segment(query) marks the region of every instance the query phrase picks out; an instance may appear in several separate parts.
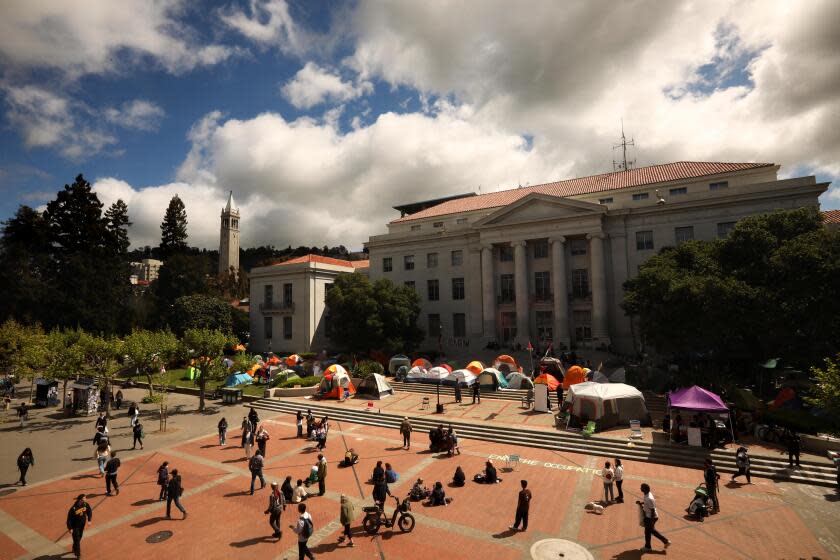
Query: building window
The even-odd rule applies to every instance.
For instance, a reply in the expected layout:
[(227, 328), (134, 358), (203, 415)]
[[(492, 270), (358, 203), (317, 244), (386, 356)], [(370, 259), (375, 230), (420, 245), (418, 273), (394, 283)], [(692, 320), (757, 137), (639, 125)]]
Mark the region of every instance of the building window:
[(452, 278), (452, 300), (463, 300), (465, 297), (465, 285), (464, 278)]
[(687, 187), (676, 187), (678, 188), (673, 188), (669, 189), (669, 195), (672, 196), (678, 196), (687, 194)]
[(724, 222), (717, 224), (717, 234), (718, 238), (723, 238), (727, 237), (736, 224), (736, 222)]
[(429, 327), (428, 336), (431, 338), (437, 339), (442, 336), (440, 316), (439, 314), (428, 314), (428, 329)]
[(427, 280), (427, 295), (429, 301), (439, 301), (439, 280), (435, 279)]
[(284, 307), (291, 307), (293, 302), (293, 284), (289, 283), (285, 283), (283, 287), (283, 301)]
[(461, 225), (462, 224), (466, 224), (468, 221), (468, 219), (466, 218), (457, 218), (456, 223), (457, 224)]
[(444, 226), (444, 222), (442, 221), (438, 221), (433, 223), (433, 227), (436, 228), (441, 228)]
[(578, 238), (570, 240), (570, 247), (571, 255), (575, 256), (587, 254), (587, 243), (586, 239)]
[(572, 269), (572, 291), (573, 297), (577, 299), (589, 297), (589, 288), (588, 269)]
[(500, 303), (510, 303), (515, 301), (515, 292), (514, 275), (510, 274), (504, 274), (500, 276)]
[(501, 315), (501, 321), (502, 341), (506, 343), (514, 340), (517, 334), (516, 321), (516, 312), (503, 312)]
[(714, 182), (709, 184), (709, 190), (711, 191), (715, 191), (725, 189), (729, 188), (728, 187), (728, 181), (722, 181), (718, 182)]
[(273, 303), (273, 285), (264, 285), (264, 303), (267, 307)]
[(575, 327), (575, 337), (577, 341), (591, 340), (592, 336), (591, 329), (591, 311), (587, 310), (581, 311), (573, 311), (573, 319)]
[(638, 201), (647, 200), (649, 197), (649, 193), (645, 192), (646, 193), (636, 193), (632, 195), (632, 200), (634, 201)]
[(513, 247), (509, 245), (503, 245), (498, 247), (499, 253), (499, 260), (503, 262), (508, 262), (513, 261)]
[(640, 231), (636, 232), (636, 242), (637, 250), (651, 250), (654, 248), (653, 233), (652, 231), (648, 230), (646, 231)]
[(537, 336), (538, 340), (545, 342), (553, 340), (553, 315), (552, 311), (536, 311), (536, 322)]
[(539, 241), (534, 244), (534, 258), (537, 259), (548, 258), (548, 241)]
[(451, 266), (461, 266), (463, 262), (463, 250), (452, 250), (451, 253)]
[(407, 270), (413, 270), (414, 268), (414, 255), (405, 255), (404, 258), (404, 269)]
[(390, 257), (386, 257), (382, 259), (383, 272), (391, 272), (392, 270), (392, 258)]
[(290, 316), (283, 316), (283, 338), (287, 340), (291, 340), (293, 335), (292, 328), (292, 324), (293, 318)]
[(613, 197), (605, 197), (607, 198), (603, 198), (599, 199), (599, 204), (605, 205), (608, 204), (612, 204), (613, 202)]
[(434, 252), (435, 253), (427, 253), (427, 268), (436, 268), (438, 265), (438, 253)]
[(412, 225), (411, 227), (411, 231), (420, 231), (422, 226), (420, 225)]
[(675, 241), (677, 245), (686, 241), (690, 241), (694, 239), (694, 231), (693, 226), (688, 226), (684, 227), (679, 227), (675, 228)]
[(548, 271), (534, 272), (535, 282), (535, 299), (538, 301), (547, 301), (551, 299), (550, 274)]
[(264, 338), (269, 341), (273, 338), (273, 317), (264, 317)]
[(454, 313), (453, 316), (453, 337), (460, 338), (466, 337), (466, 322), (464, 313)]
[(404, 282), (404, 286), (405, 286), (412, 289), (412, 290), (416, 290), (416, 289), (415, 281), (406, 281)]

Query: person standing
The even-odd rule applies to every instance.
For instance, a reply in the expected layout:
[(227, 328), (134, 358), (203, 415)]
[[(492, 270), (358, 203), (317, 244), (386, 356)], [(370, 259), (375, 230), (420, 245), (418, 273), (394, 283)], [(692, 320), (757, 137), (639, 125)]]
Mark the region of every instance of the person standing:
[(473, 386), (472, 404), (476, 404), (477, 401), (479, 405), (481, 401), (480, 390), (480, 386), (478, 382), (475, 382)]
[(327, 474), (327, 462), (323, 454), (318, 454), (318, 461), (317, 465), (318, 469), (318, 474), (319, 496), (324, 496), (326, 489), (325, 485), (325, 481)]
[(266, 456), (266, 451), (267, 443), (270, 438), (270, 436), (268, 432), (263, 425), (259, 429), (256, 436), (256, 441), (258, 449), (261, 455), (265, 458)]
[(250, 423), (246, 416), (244, 416), (241, 426), (241, 443), (240, 447), (244, 448), (246, 444), (247, 440), (248, 430), (249, 432)]
[(616, 458), (615, 461), (614, 478), (616, 487), (618, 492), (617, 503), (623, 503), (624, 501), (623, 488), (622, 490), (623, 480), (623, 466), (620, 458)]
[(219, 439), (219, 446), (226, 446), (226, 434), (228, 427), (227, 419), (223, 417), (219, 422), (217, 426)]
[(738, 477), (745, 474), (747, 479), (747, 484), (751, 484), (750, 471), (750, 459), (748, 455), (747, 449), (743, 447), (739, 447), (736, 452), (736, 465), (738, 469), (737, 473), (733, 474), (731, 480), (734, 481)]
[(720, 475), (717, 473), (716, 468), (711, 459), (707, 458), (704, 463), (704, 479), (706, 486), (708, 497), (712, 500), (714, 512), (719, 512), (719, 502), (718, 495)]
[(167, 486), (166, 501), (166, 518), (171, 520), (171, 505), (174, 501), (176, 507), (183, 515), (182, 519), (187, 519), (187, 512), (180, 502), (180, 498), (183, 492), (182, 481), (181, 477), (177, 469), (173, 469)]
[(121, 390), (118, 390), (116, 394), (115, 401), (115, 407), (118, 411), (120, 409), (122, 404), (123, 398), (123, 394)]
[(412, 429), (412, 426), (407, 416), (404, 418), (400, 426), (400, 432), (402, 436), (404, 441), (403, 446), (404, 449), (410, 449), (410, 441)]
[(252, 458), (253, 446), (255, 441), (255, 437), (254, 430), (249, 420), (244, 432), (244, 446), (246, 458), (250, 460), (251, 456)]
[(20, 428), (24, 428), (26, 418), (28, 414), (28, 410), (25, 402), (21, 402), (18, 408), (18, 413), (20, 424)]
[(139, 422), (140, 411), (139, 407), (136, 403), (132, 403), (133, 411), (131, 422), (131, 426), (133, 427), (135, 425)]
[(515, 523), (508, 528), (514, 531), (519, 530), (520, 521), (522, 524), (522, 530), (527, 532), (530, 502), (532, 498), (532, 493), (527, 487), (528, 483), (527, 480), (520, 480), (521, 489), (518, 495), (517, 509), (515, 515)]
[(456, 453), (460, 455), (461, 454), (459, 446), (459, 437), (454, 429), (450, 423), (448, 431), (449, 437), (451, 441), (451, 446), (449, 452), (449, 456)]
[(292, 478), (289, 474), (285, 479), (280, 489), (283, 494), (286, 503), (293, 503), (293, 494), (294, 490), (292, 486)]
[(114, 450), (111, 454), (111, 458), (106, 462), (105, 467), (106, 495), (111, 497), (111, 487), (113, 486), (117, 496), (120, 492), (117, 477), (121, 462), (117, 456), (117, 452)]
[(456, 382), (454, 392), (455, 390), (455, 403), (461, 403), (462, 401), (462, 392), (460, 384), (460, 382)]
[(356, 514), (354, 505), (346, 495), (342, 494), (340, 500), (340, 522), (343, 527), (343, 532), (338, 538), (339, 543), (343, 542), (346, 538), (349, 547), (354, 547), (354, 543), (352, 538), (351, 525), (354, 520)]
[(655, 529), (655, 525), (658, 520), (658, 514), (655, 499), (648, 484), (642, 483), (640, 487), (644, 500), (635, 502), (642, 508), (644, 529), (645, 545), (642, 549), (643, 553), (652, 551), (651, 544), (651, 536), (655, 536), (663, 543), (666, 548), (671, 544), (670, 541)]
[(297, 438), (303, 437), (303, 415), (301, 410), (298, 410), (296, 414)]
[(142, 423), (138, 420), (134, 425), (132, 429), (133, 431), (133, 445), (132, 449), (135, 449), (137, 444), (139, 443), (142, 451), (143, 447), (143, 439), (144, 435)]
[(311, 411), (312, 410), (308, 408), (306, 418), (306, 425), (307, 439), (312, 439), (312, 433), (315, 427), (315, 421), (314, 416)]
[(164, 461), (158, 470), (157, 477), (157, 484), (160, 486), (159, 501), (164, 501), (167, 497), (167, 488), (169, 480), (168, 465), (168, 461)]
[(100, 427), (104, 430), (107, 426), (107, 419), (105, 413), (106, 412), (100, 412), (100, 414), (96, 420), (95, 425), (95, 426), (98, 430)]
[(563, 400), (563, 389), (562, 382), (560, 382), (557, 386), (556, 391), (556, 395), (558, 403), (558, 410), (562, 412)]
[(269, 523), (273, 530), (273, 536), (279, 540), (282, 536), (282, 531), (279, 524), (282, 511), (286, 508), (286, 502), (283, 494), (280, 490), (278, 484), (275, 480), (271, 485), (271, 493), (269, 497), (268, 509), (264, 513), (269, 515)]
[(798, 433), (792, 431), (787, 442), (788, 443), (787, 447), (789, 462), (789, 468), (794, 468), (794, 459), (796, 468), (799, 469), (800, 465), (801, 439)]
[(314, 531), (314, 524), (311, 516), (307, 511), (307, 505), (301, 502), (298, 506), (298, 511), (300, 515), (296, 525), (290, 525), (290, 527), (298, 536), (298, 540), (299, 560), (303, 560), (305, 557), (314, 560), (314, 556), (308, 548), (308, 541)]
[(35, 464), (34, 456), (30, 448), (26, 447), (17, 459), (17, 466), (20, 473), (19, 483), (24, 486), (27, 486), (26, 477), (28, 469)]
[(613, 486), (615, 473), (611, 466), (611, 462), (607, 461), (602, 471), (603, 484), (604, 488), (604, 503), (608, 504), (614, 500), (614, 490)]
[(255, 431), (259, 423), (259, 418), (258, 414), (254, 408), (251, 406), (248, 415), (248, 419), (251, 425), (252, 431)]
[(105, 476), (105, 466), (111, 456), (111, 448), (107, 438), (103, 438), (96, 447), (94, 458), (97, 460), (100, 476)]
[(258, 450), (249, 462), (249, 468), (251, 475), (250, 494), (253, 495), (254, 491), (255, 480), (259, 478), (262, 490), (265, 486), (265, 480), (263, 474), (264, 463), (263, 458), (259, 450)]
[(79, 494), (70, 508), (68, 512), (66, 523), (67, 530), (71, 532), (73, 544), (72, 551), (77, 559), (81, 557), (81, 550), (80, 546), (86, 524), (92, 523), (92, 507), (86, 502), (84, 494)]

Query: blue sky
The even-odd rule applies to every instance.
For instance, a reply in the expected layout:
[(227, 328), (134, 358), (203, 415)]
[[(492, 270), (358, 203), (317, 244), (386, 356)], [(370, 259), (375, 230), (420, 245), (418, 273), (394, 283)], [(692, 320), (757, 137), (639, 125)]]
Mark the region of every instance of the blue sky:
[[(840, 113), (840, 63), (825, 54), (840, 48), (828, 23), (840, 15), (837, 2), (815, 2), (794, 13), (786, 3), (569, 3), (536, 1), (514, 15), (506, 2), (390, 3), (263, 0), (212, 2), (127, 2), (37, 3), (16, 0), (6, 3), (0, 23), (0, 171), (0, 217), (9, 217), (20, 204), (41, 205), (82, 171), (105, 202), (125, 198), (134, 224), (131, 233), (134, 245), (154, 243), (165, 204), (176, 191), (186, 201), (193, 243), (215, 247), (217, 214), (228, 190), (233, 190), (243, 210), (243, 243), (360, 245), (368, 236), (382, 232), (397, 203), (479, 189), (488, 190), (609, 171), (620, 121), (636, 140), (638, 165), (680, 160), (771, 161), (782, 164), (782, 175), (816, 174), (819, 180), (835, 181), (840, 172), (840, 139), (833, 128)], [(836, 186), (821, 199), (824, 208), (840, 207)]]

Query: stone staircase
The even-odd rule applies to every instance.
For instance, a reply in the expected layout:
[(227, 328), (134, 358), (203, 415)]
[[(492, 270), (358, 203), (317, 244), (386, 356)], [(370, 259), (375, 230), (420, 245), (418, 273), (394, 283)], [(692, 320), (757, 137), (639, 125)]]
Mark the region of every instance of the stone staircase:
[[(618, 457), (631, 460), (644, 461), (681, 467), (701, 469), (705, 457), (711, 457), (721, 474), (735, 472), (734, 452), (723, 450), (708, 451), (704, 448), (687, 448), (683, 446), (636, 441), (631, 448), (624, 440), (594, 436), (586, 438), (577, 433), (534, 430), (521, 427), (511, 428), (506, 426), (481, 424), (445, 419), (444, 424), (451, 424), (462, 438), (490, 441), (502, 444), (523, 446), (591, 455), (607, 458)], [(400, 415), (320, 405), (315, 402), (276, 398), (259, 400), (252, 403), (255, 408), (293, 415), (300, 411), (311, 409), (316, 416), (328, 415), (334, 420), (395, 429), (395, 437), (402, 419)], [(801, 470), (789, 471), (785, 459), (761, 456), (753, 456), (751, 474), (754, 476), (805, 484), (833, 487), (836, 482), (836, 470), (832, 465), (803, 459)], [(427, 431), (441, 423), (435, 416), (411, 418), (415, 431)], [(504, 454), (502, 446), (499, 454)]]

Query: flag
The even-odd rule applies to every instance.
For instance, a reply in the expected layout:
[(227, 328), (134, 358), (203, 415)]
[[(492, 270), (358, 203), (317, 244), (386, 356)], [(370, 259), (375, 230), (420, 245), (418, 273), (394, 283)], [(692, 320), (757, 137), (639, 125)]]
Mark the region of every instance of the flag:
[(527, 347), (527, 350), (530, 352), (532, 352), (534, 349), (529, 339)]

